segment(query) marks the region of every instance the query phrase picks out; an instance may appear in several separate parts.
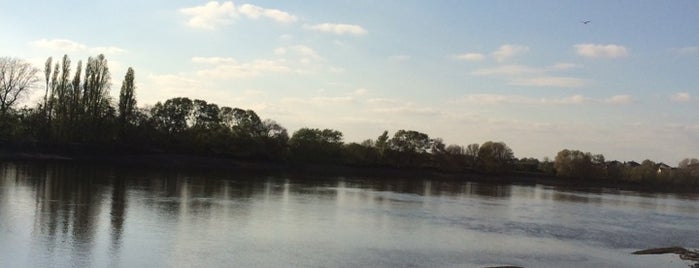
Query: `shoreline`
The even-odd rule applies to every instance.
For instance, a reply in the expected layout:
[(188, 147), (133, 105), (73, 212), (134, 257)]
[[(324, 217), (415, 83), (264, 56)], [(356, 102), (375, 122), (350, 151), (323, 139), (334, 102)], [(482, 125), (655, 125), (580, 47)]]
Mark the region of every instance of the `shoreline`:
[(471, 170), (463, 171), (447, 171), (430, 168), (409, 168), (379, 167), (321, 164), (304, 164), (264, 160), (245, 160), (215, 156), (206, 156), (187, 154), (163, 153), (146, 153), (76, 154), (64, 154), (33, 152), (0, 151), (0, 162), (57, 163), (67, 163), (83, 165), (93, 165), (128, 168), (165, 169), (184, 171), (232, 171), (246, 173), (260, 173), (283, 176), (289, 175), (296, 176), (310, 176), (331, 177), (335, 176), (362, 177), (381, 179), (397, 178), (408, 179), (418, 179), (431, 178), (445, 180), (484, 183), (526, 185), (540, 185), (590, 190), (601, 189), (624, 191), (632, 191), (656, 193), (699, 193), (699, 187), (689, 185), (649, 183), (622, 181), (612, 181), (601, 179), (592, 179), (582, 180), (558, 177), (549, 174), (516, 172), (505, 174), (487, 174)]

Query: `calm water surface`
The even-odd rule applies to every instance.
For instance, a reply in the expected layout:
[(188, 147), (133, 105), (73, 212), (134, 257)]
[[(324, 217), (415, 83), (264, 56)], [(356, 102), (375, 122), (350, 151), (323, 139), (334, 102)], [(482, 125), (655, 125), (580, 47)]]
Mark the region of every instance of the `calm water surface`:
[(230, 173), (204, 173), (17, 163), (0, 164), (0, 267), (396, 267), (478, 267), (509, 264), (530, 267), (688, 267), (686, 263), (673, 256), (633, 256), (628, 253), (643, 248), (677, 245), (693, 248), (699, 247), (699, 196), (692, 195), (653, 194), (608, 190), (563, 189), (538, 185), (499, 185), (450, 181), (352, 178), (304, 178), (253, 176)]

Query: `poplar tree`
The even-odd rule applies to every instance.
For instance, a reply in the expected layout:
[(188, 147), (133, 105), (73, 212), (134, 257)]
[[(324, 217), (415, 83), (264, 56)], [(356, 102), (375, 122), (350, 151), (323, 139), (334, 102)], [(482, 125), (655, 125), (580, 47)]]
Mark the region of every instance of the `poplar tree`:
[(134, 118), (135, 114), (136, 105), (136, 101), (134, 93), (135, 88), (134, 81), (134, 73), (133, 68), (129, 67), (122, 83), (119, 99), (118, 109), (119, 115), (119, 123), (122, 131), (125, 131), (128, 126), (133, 123)]

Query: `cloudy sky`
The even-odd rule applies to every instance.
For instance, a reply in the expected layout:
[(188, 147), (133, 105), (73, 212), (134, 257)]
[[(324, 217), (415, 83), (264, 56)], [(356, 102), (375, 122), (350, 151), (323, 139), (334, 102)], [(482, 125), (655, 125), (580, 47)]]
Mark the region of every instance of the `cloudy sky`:
[[(0, 56), (20, 57), (41, 67), (47, 57), (68, 54), (74, 62), (103, 52), (108, 58), (113, 79), (111, 94), (116, 96), (127, 67), (135, 68), (138, 100), (141, 106), (179, 96), (202, 99), (225, 106), (253, 109), (262, 117), (274, 119), (292, 131), (302, 127), (333, 128), (344, 132), (347, 143), (377, 137), (384, 130), (412, 129), (443, 138), (447, 144), (481, 143), (489, 140), (506, 142), (518, 157), (554, 157), (559, 150), (567, 148), (604, 154), (609, 159), (640, 161), (647, 158), (675, 164), (684, 157), (699, 157), (699, 2), (692, 0), (658, 1), (428, 1), (397, 0), (367, 1), (186, 1), (182, 0), (116, 1), (20, 1), (0, 0)], [(26, 104), (36, 103), (38, 92)]]

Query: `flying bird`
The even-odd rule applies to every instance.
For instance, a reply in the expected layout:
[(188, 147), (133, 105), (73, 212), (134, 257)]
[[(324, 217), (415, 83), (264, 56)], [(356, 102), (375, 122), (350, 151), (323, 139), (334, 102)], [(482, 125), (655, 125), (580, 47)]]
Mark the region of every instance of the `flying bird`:
[(584, 24), (588, 24), (592, 21), (588, 20), (586, 20), (581, 22)]

